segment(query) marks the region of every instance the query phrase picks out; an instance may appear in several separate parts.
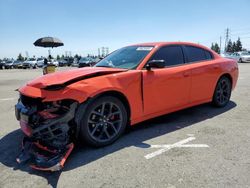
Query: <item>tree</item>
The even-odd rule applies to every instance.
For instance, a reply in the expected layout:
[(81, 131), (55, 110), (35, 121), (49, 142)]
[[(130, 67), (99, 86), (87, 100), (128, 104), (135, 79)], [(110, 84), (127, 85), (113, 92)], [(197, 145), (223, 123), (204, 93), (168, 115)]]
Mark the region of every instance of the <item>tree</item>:
[(220, 48), (218, 44), (219, 43), (215, 43), (214, 47), (214, 51), (220, 54)]
[(73, 57), (78, 59), (79, 58), (78, 54), (74, 54), (76, 55)]
[(242, 51), (242, 44), (239, 37), (238, 36), (238, 40), (236, 42), (236, 51), (239, 52), (237, 51)]
[(233, 52), (233, 45), (231, 39), (229, 39), (226, 49), (226, 52)]
[(24, 58), (21, 54), (20, 52), (17, 58), (17, 60), (22, 61), (24, 60)]
[(214, 50), (214, 44), (212, 42), (211, 49)]
[(57, 55), (57, 58), (55, 59), (60, 60), (60, 55)]
[(234, 41), (232, 47), (233, 52), (237, 52), (237, 50), (236, 43)]
[(220, 53), (220, 48), (218, 44), (218, 43), (213, 44), (213, 42), (211, 48), (211, 49), (216, 52), (219, 53)]

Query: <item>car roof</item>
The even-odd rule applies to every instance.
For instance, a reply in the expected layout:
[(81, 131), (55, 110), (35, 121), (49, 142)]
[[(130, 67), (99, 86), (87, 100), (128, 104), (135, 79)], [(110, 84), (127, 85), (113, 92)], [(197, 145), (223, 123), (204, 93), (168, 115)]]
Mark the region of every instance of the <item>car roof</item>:
[(174, 41), (172, 42), (151, 42), (143, 43), (135, 44), (136, 45), (154, 46), (158, 46), (173, 45), (189, 45), (196, 46), (205, 47), (201, 45), (196, 43), (186, 42)]
[(209, 51), (215, 55), (215, 56), (219, 57), (220, 56), (209, 48), (205, 46), (195, 43), (187, 42), (179, 42), (181, 41), (176, 42), (172, 41), (174, 42), (154, 42), (140, 43), (132, 45), (130, 46), (149, 46), (160, 47), (168, 45), (188, 45), (196, 47), (202, 48)]
[(179, 42), (155, 42), (141, 43), (135, 44), (131, 46), (159, 46), (159, 47), (167, 45), (189, 45), (198, 47), (203, 48), (209, 49), (210, 51), (210, 49), (205, 46), (195, 43), (187, 42), (181, 42), (177, 41)]

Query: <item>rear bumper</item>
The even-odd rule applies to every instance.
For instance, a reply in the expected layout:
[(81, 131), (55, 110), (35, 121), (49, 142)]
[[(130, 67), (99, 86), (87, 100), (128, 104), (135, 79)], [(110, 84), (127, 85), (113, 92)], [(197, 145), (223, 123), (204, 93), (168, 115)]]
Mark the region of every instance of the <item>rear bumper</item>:
[(25, 68), (30, 68), (32, 66), (29, 64), (23, 64), (22, 67)]

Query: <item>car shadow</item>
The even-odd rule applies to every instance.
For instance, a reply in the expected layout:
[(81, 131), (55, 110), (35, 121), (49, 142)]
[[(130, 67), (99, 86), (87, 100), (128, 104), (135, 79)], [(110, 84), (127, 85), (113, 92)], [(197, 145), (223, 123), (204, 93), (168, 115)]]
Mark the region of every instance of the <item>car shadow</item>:
[(14, 170), (19, 170), (35, 175), (40, 176), (46, 179), (49, 185), (56, 188), (61, 172), (68, 171), (87, 164), (127, 147), (133, 146), (140, 147), (150, 147), (144, 142), (152, 138), (155, 138), (186, 127), (191, 126), (196, 123), (201, 122), (219, 115), (228, 111), (237, 106), (235, 102), (230, 101), (226, 107), (222, 108), (215, 108), (210, 104), (206, 104), (190, 108), (156, 118), (146, 121), (128, 129), (124, 135), (112, 145), (101, 148), (93, 148), (86, 146), (77, 146), (72, 153), (68, 159), (62, 171), (56, 172), (47, 172), (37, 171), (32, 169), (27, 165), (20, 165), (14, 160), (20, 151), (20, 145), (23, 135), (20, 129), (14, 131), (10, 133), (3, 137), (0, 141), (0, 163)]

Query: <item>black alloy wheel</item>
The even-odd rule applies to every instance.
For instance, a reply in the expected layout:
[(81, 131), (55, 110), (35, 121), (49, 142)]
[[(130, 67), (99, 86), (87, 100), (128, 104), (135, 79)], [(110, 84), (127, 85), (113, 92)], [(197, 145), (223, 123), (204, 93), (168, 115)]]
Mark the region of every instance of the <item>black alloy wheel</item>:
[(120, 135), (124, 132), (127, 122), (127, 112), (123, 103), (118, 99), (114, 97), (110, 96), (105, 96), (96, 99), (89, 104), (88, 105), (84, 113), (83, 117), (81, 121), (80, 134), (81, 138), (89, 144), (97, 147), (104, 146), (110, 144), (120, 137)]
[(218, 107), (223, 107), (229, 102), (231, 95), (232, 84), (230, 79), (228, 77), (224, 76), (220, 78), (216, 86), (214, 93), (213, 100), (213, 104)]

